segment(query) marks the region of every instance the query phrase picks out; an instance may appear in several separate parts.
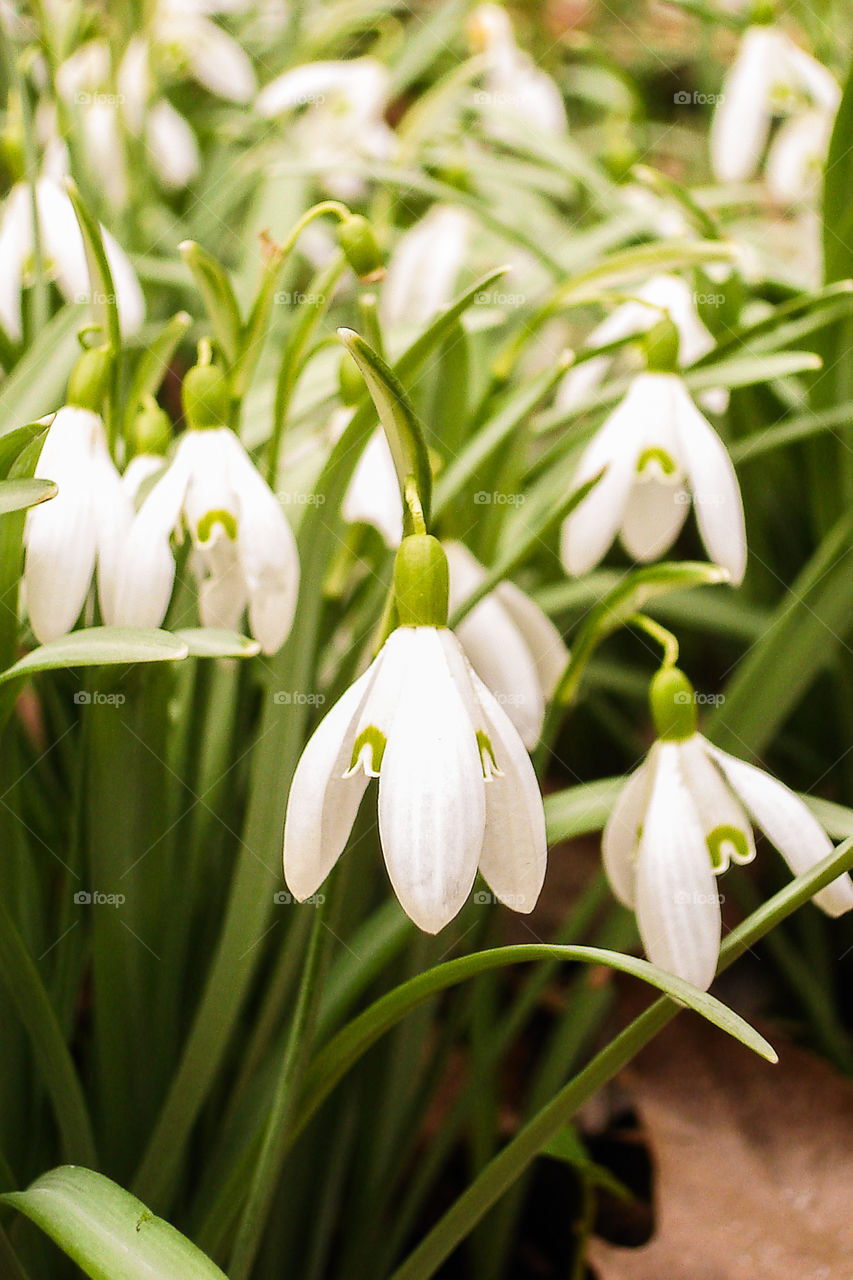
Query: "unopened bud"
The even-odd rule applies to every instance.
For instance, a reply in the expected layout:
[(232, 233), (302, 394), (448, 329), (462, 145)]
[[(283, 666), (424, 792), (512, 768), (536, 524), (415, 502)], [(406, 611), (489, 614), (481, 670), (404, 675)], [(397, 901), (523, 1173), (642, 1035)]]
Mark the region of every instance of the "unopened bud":
[(190, 369), (184, 377), (181, 390), (181, 398), (184, 415), (190, 427), (196, 429), (216, 428), (227, 425), (230, 411), (230, 396), (227, 379), (223, 371), (213, 364), (199, 364)]
[(651, 681), (649, 692), (650, 706), (657, 736), (662, 740), (682, 741), (691, 737), (696, 732), (697, 724), (696, 701), (693, 686), (681, 670), (675, 667), (662, 667)]
[(414, 534), (404, 538), (397, 552), (394, 568), (394, 592), (400, 626), (424, 626), (443, 627), (447, 625), (449, 594), (449, 574), (446, 554), (437, 539), (427, 534)]
[(110, 348), (105, 345), (86, 349), (79, 358), (69, 378), (67, 393), (67, 404), (100, 413), (108, 388), (112, 370), (112, 359)]
[(381, 253), (371, 224), (362, 215), (350, 215), (339, 224), (338, 233), (338, 242), (350, 266), (362, 282), (369, 283), (381, 279), (384, 274), (384, 267)]

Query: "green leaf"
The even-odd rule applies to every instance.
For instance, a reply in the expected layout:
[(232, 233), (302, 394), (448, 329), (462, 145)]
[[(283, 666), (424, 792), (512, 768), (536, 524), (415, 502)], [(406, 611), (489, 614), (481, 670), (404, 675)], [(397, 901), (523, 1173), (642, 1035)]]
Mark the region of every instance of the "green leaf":
[(239, 357), (242, 327), (238, 303), (231, 284), (225, 271), (215, 258), (194, 241), (184, 241), (179, 246), (182, 257), (190, 268), (202, 298), (210, 320), (214, 335), (229, 369)]
[(54, 498), (58, 492), (58, 486), (51, 480), (32, 478), (0, 481), (0, 515), (22, 510)]
[(53, 1169), (35, 1181), (26, 1191), (8, 1193), (0, 1198), (39, 1227), (93, 1280), (227, 1280), (222, 1271), (182, 1234), (164, 1220), (155, 1216), (141, 1201), (104, 1176), (86, 1168), (68, 1165)]
[(557, 960), (603, 965), (639, 978), (669, 995), (681, 1005), (690, 1008), (772, 1063), (778, 1058), (766, 1040), (735, 1013), (712, 996), (638, 958), (596, 947), (524, 944), (479, 952), (443, 963), (396, 987), (355, 1018), (323, 1047), (306, 1074), (297, 1133), (339, 1081), (373, 1044), (410, 1012), (435, 994), (475, 976), (513, 963)]
[(260, 652), (260, 645), (256, 640), (228, 630), (211, 628), (187, 628), (174, 631), (175, 638), (186, 643), (189, 657), (234, 658), (252, 658)]
[(429, 527), (432, 484), (431, 468), (424, 433), (398, 377), (366, 341), (352, 330), (341, 328), (337, 334), (356, 362), (364, 378), (390, 447), (400, 485), (401, 499), (405, 497), (405, 483), (408, 476), (414, 476), (425, 520)]
[(684, 371), (682, 376), (685, 383), (693, 394), (710, 388), (723, 387), (730, 389), (762, 383), (800, 373), (818, 371), (822, 365), (820, 357), (813, 353), (796, 351), (738, 357)]
[(83, 308), (78, 305), (66, 305), (49, 322), (12, 371), (0, 384), (0, 438), (19, 428), (20, 424), (54, 411), (62, 402), (68, 377), (80, 352), (77, 331), (81, 323)]
[(600, 603), (589, 615), (573, 644), (570, 662), (554, 698), (554, 705), (568, 705), (574, 698), (586, 667), (594, 651), (605, 638), (626, 624), (652, 600), (661, 595), (698, 586), (726, 582), (729, 574), (717, 565), (695, 562), (665, 562), (629, 573)]
[(549, 847), (581, 835), (598, 832), (603, 829), (618, 796), (627, 781), (622, 776), (579, 785), (547, 795), (544, 803)]
[(94, 627), (73, 632), (35, 649), (0, 674), (0, 684), (23, 679), (42, 671), (73, 667), (140, 663), (183, 659), (189, 654), (189, 645), (168, 632), (152, 629), (109, 627)]
[(92, 298), (92, 308), (102, 331), (103, 339), (117, 353), (121, 348), (121, 339), (116, 292), (99, 225), (82, 200), (76, 186), (70, 179), (66, 179), (66, 188), (78, 222), (83, 240), (89, 275)]

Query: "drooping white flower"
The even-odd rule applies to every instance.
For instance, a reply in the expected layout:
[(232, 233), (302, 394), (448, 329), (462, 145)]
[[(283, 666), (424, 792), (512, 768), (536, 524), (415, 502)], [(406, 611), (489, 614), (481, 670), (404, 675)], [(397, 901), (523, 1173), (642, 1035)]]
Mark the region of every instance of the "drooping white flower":
[(781, 126), (768, 157), (766, 168), (766, 180), (772, 194), (780, 203), (797, 204), (808, 200), (815, 195), (829, 147), (834, 121), (834, 114), (817, 110), (810, 110), (792, 117)]
[(664, 554), (676, 540), (692, 499), (700, 535), (710, 559), (724, 567), (735, 585), (741, 582), (746, 568), (746, 543), (743, 508), (736, 474), (724, 445), (692, 400), (681, 378), (675, 373), (647, 372), (637, 375), (624, 398), (612, 412), (583, 454), (574, 481), (579, 486), (607, 468), (595, 487), (563, 523), (560, 555), (568, 573), (579, 576), (598, 564), (618, 533), (627, 551), (638, 561), (649, 562)]
[(297, 768), (288, 801), (284, 840), (284, 873), (290, 891), (301, 901), (316, 892), (343, 850), (370, 777), (379, 777), (379, 834), (390, 880), (403, 909), (421, 929), (435, 934), (457, 914), (467, 898), (479, 868), (497, 898), (520, 912), (533, 910), (546, 872), (546, 836), (541, 796), (530, 760), (512, 723), (472, 669), (454, 635), (444, 627), (403, 625), (392, 633), (370, 667), (330, 710), (308, 743)]
[(153, 48), (158, 58), (172, 65), (178, 74), (186, 74), (210, 92), (226, 101), (241, 104), (249, 103), (256, 91), (256, 79), (252, 62), (240, 44), (213, 20), (212, 14), (231, 11), (234, 7), (225, 3), (198, 3), (194, 0), (157, 0), (151, 21), (150, 32)]
[[(52, 178), (41, 177), (35, 185), (43, 266), (56, 280), (67, 300), (81, 302), (90, 297), (90, 284), (83, 241), (70, 198)], [(6, 199), (0, 222), (0, 322), (11, 338), (21, 338), (21, 294), (32, 273), (34, 245), (30, 188), (23, 182), (13, 187)], [(110, 233), (102, 226), (101, 233), (115, 288), (120, 325), (125, 337), (137, 333), (144, 319), (145, 305), (140, 285), (130, 261)]]
[(384, 115), (390, 96), (390, 75), (384, 65), (374, 58), (363, 57), (351, 60), (316, 62), (295, 67), (275, 79), (262, 89), (256, 100), (256, 110), (265, 118), (287, 118), (290, 122), (287, 141), (315, 164), (327, 187), (344, 199), (353, 198), (361, 192), (364, 184), (359, 176), (346, 172), (346, 165), (365, 160), (384, 161), (390, 159), (396, 144), (395, 134), (385, 122)]
[[(711, 155), (715, 176), (724, 183), (746, 181), (757, 171), (767, 145), (774, 116), (798, 117), (815, 111), (827, 121), (822, 137), (828, 142), (830, 123), (840, 102), (840, 88), (828, 69), (797, 45), (781, 28), (771, 25), (756, 25), (748, 28), (744, 35), (736, 58), (725, 80), (720, 100), (715, 110), (711, 132)], [(781, 145), (783, 153), (790, 142), (786, 142), (783, 129), (771, 145), (770, 168), (784, 167), (784, 160), (774, 159), (773, 152)], [(808, 134), (812, 142), (819, 141), (819, 134), (812, 128)]]
[(110, 456), (102, 419), (89, 409), (65, 405), (53, 417), (34, 475), (55, 481), (59, 492), (52, 501), (31, 509), (26, 517), (24, 584), (26, 604), (33, 632), (42, 644), (54, 640), (70, 631), (84, 606), (97, 564), (99, 597), (103, 616), (111, 614), (114, 598), (116, 561), (133, 509)]
[(197, 139), (189, 123), (166, 98), (156, 96), (150, 69), (149, 45), (145, 39), (137, 36), (131, 39), (119, 69), (119, 82), (124, 120), (132, 134), (143, 139), (155, 173), (162, 185), (169, 190), (181, 190), (196, 177), (200, 168), (200, 155)]
[[(504, 581), (477, 603), (456, 627), (456, 633), (475, 671), (506, 712), (526, 747), (531, 750), (539, 740), (544, 719), (546, 701), (553, 692), (566, 667), (569, 655), (559, 631), (539, 607), (513, 583)], [(485, 569), (461, 542), (450, 541), (443, 543), (450, 570), (450, 608), (452, 613), (479, 587), (486, 575)]]
[[(668, 694), (677, 708), (643, 764), (630, 776), (617, 801), (603, 835), (604, 864), (616, 897), (636, 913), (645, 952), (653, 963), (705, 990), (711, 984), (717, 965), (721, 931), (720, 897), (716, 879), (732, 862), (747, 863), (756, 855), (751, 825), (758, 826), (781, 853), (795, 875), (804, 874), (832, 852), (831, 841), (799, 796), (765, 772), (712, 746), (695, 728), (694, 690), (680, 672), (668, 671), (656, 677), (659, 698), (663, 679), (669, 679)], [(845, 874), (815, 895), (814, 902), (833, 917), (853, 908), (853, 881)]]
[(276, 498), (232, 431), (224, 426), (202, 430), (190, 429), (182, 436), (171, 464), (145, 497), (131, 525), (122, 553), (111, 623), (130, 626), (159, 626), (166, 614), (175, 576), (175, 563), (169, 539), (185, 527), (191, 536), (200, 580), (199, 607), (204, 626), (235, 629), (244, 610), (248, 605), (250, 630), (266, 653), (276, 652), (289, 634), (295, 610), (299, 583), (299, 561), (293, 534)]
[(532, 58), (517, 45), (509, 16), (499, 4), (485, 3), (476, 7), (468, 21), (469, 38), (475, 51), (481, 52), (487, 57), (486, 93), (477, 95), (482, 105), (491, 105), (503, 113), (528, 122), (545, 132), (562, 133), (567, 129), (567, 118), (561, 93), (549, 75), (537, 67)]
[[(584, 346), (592, 350), (650, 331), (665, 315), (675, 324), (679, 339), (679, 365), (683, 367), (692, 364), (714, 348), (714, 339), (698, 314), (694, 293), (681, 277), (661, 274), (652, 278), (636, 290), (634, 297), (616, 307), (586, 338)], [(613, 363), (612, 356), (602, 355), (585, 360), (570, 369), (560, 383), (555, 400), (556, 408), (567, 413), (596, 391), (605, 378)]]
[(379, 427), (370, 438), (360, 457), (347, 490), (342, 507), (343, 518), (349, 523), (361, 522), (375, 526), (389, 547), (399, 547), (403, 532), (399, 484), (392, 456), (384, 432)]
[(435, 205), (421, 220), (400, 238), (389, 260), (380, 298), (380, 316), (386, 331), (393, 332), (401, 327), (422, 328), (450, 301), (461, 269), (465, 261), (470, 229), (470, 219), (463, 209), (450, 205)]

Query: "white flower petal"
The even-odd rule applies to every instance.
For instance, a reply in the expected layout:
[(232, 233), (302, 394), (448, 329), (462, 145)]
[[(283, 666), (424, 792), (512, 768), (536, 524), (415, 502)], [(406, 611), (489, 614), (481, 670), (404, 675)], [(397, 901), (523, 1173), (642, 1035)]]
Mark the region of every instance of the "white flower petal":
[(147, 147), (160, 182), (168, 189), (179, 190), (186, 186), (197, 176), (200, 166), (200, 154), (195, 134), (186, 119), (165, 99), (161, 98), (151, 109), (145, 125)]
[(745, 33), (735, 61), (724, 83), (721, 99), (716, 107), (712, 123), (710, 139), (712, 164), (715, 175), (721, 182), (740, 182), (750, 178), (758, 166), (768, 138), (772, 114), (769, 99), (777, 54), (774, 41), (767, 39), (769, 27), (751, 27)]
[(655, 753), (650, 795), (638, 850), (636, 889), (636, 906), (639, 929), (647, 955), (653, 963), (704, 990), (710, 986), (716, 970), (720, 944), (721, 918), (717, 886), (699, 819), (681, 771), (679, 744), (659, 742)]
[(543, 801), (533, 766), (515, 727), (483, 683), (473, 674), (474, 687), (499, 774), (485, 783), (486, 819), (479, 869), (498, 899), (516, 911), (529, 913), (535, 906), (543, 885), (547, 866), (547, 844)]
[[(719, 765), (733, 789), (737, 792), (755, 822), (784, 857), (795, 876), (804, 874), (832, 852), (832, 843), (815, 818), (796, 794), (783, 784), (760, 769), (710, 746), (708, 750)], [(853, 907), (853, 880), (845, 873), (814, 896), (815, 903), (831, 916), (839, 915)]]
[(498, 586), (495, 593), (504, 608), (509, 614), (524, 639), (536, 667), (541, 685), (547, 699), (551, 696), (564, 672), (569, 659), (569, 652), (557, 627), (539, 606), (524, 592), (512, 582), (505, 581)]
[(649, 796), (649, 785), (654, 771), (651, 757), (648, 762), (638, 767), (630, 776), (621, 790), (604, 830), (602, 838), (602, 852), (605, 871), (614, 893), (623, 904), (632, 909), (635, 905), (637, 860), (639, 836)]
[(184, 22), (179, 19), (169, 25), (173, 28), (173, 37), (180, 45), (197, 82), (223, 100), (242, 104), (250, 102), (256, 91), (256, 80), (252, 62), (241, 46), (226, 32), (211, 21), (200, 16), (191, 18)]
[(373, 525), (381, 534), (389, 547), (398, 547), (403, 534), (402, 506), (398, 481), (390, 449), (383, 431), (379, 428), (370, 438), (356, 466), (345, 496), (342, 508), (343, 519), (350, 523), (361, 522)]
[(375, 663), (338, 700), (320, 723), (305, 747), (294, 775), (288, 800), (285, 822), (283, 856), (285, 881), (296, 899), (303, 900), (316, 892), (331, 870), (345, 846), (368, 781), (365, 775), (346, 776), (355, 736), (354, 725), (376, 673)]
[(236, 630), (247, 601), (247, 592), (236, 543), (227, 536), (221, 525), (217, 525), (210, 541), (199, 554), (208, 574), (199, 583), (199, 612), (203, 626)]
[(391, 257), (383, 284), (380, 309), (383, 324), (387, 330), (403, 327), (419, 328), (425, 326), (451, 298), (453, 289), (465, 259), (469, 234), (469, 217), (465, 211), (450, 205), (435, 205), (423, 219), (401, 237)]
[(700, 535), (711, 560), (728, 569), (733, 585), (739, 585), (745, 573), (747, 552), (743, 507), (737, 477), (727, 450), (714, 430), (693, 403), (685, 387), (679, 382), (676, 422), (679, 440), (679, 455), (687, 474)]
[(766, 172), (767, 183), (774, 198), (780, 202), (794, 204), (808, 199), (813, 196), (818, 185), (822, 167), (827, 155), (834, 117), (824, 112), (813, 110), (790, 118), (780, 129), (773, 142), (767, 159)]
[(697, 811), (708, 846), (713, 868), (719, 875), (727, 869), (731, 861), (746, 863), (755, 858), (755, 845), (750, 822), (745, 811), (707, 754), (707, 743), (699, 734), (695, 734), (681, 746), (681, 764), (686, 784)]
[(473, 885), (483, 841), (486, 816), (483, 773), (474, 728), (448, 668), (437, 630), (426, 627), (411, 629), (408, 645), (413, 658), (390, 731), (380, 771), (379, 820), (381, 841), (391, 883), (405, 911), (421, 929), (435, 934), (459, 912)]
[(98, 573), (98, 591), (101, 613), (106, 625), (115, 625), (115, 606), (121, 562), (125, 543), (134, 515), (132, 499), (110, 457), (102, 430), (93, 458), (92, 467), (92, 483), (96, 525)]
[(9, 337), (15, 340), (21, 339), (21, 294), (24, 265), (32, 250), (32, 221), (29, 188), (21, 183), (13, 187), (4, 203), (0, 235), (0, 322)]
[(641, 478), (637, 478), (631, 488), (623, 516), (620, 537), (628, 553), (637, 561), (646, 562), (659, 558), (673, 545), (683, 525), (690, 506), (690, 498), (683, 485), (660, 479), (656, 474)]

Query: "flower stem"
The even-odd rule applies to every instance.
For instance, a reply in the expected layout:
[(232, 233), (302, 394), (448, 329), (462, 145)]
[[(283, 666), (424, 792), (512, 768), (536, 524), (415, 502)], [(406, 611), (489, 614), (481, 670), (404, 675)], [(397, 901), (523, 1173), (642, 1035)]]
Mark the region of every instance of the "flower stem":
[(288, 1131), (301, 1077), (311, 1045), (318, 990), (318, 979), (321, 973), (328, 934), (325, 923), (328, 899), (317, 903), (291, 1026), (262, 1144), (239, 1224), (228, 1270), (231, 1280), (247, 1280), (262, 1240), (268, 1214), (277, 1186), (282, 1163), (286, 1153)]

